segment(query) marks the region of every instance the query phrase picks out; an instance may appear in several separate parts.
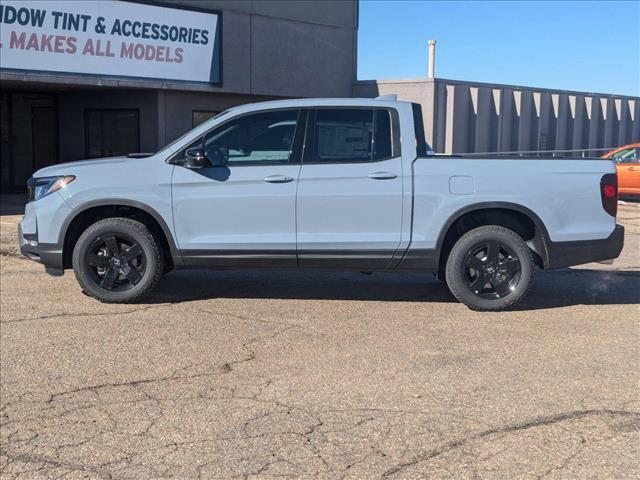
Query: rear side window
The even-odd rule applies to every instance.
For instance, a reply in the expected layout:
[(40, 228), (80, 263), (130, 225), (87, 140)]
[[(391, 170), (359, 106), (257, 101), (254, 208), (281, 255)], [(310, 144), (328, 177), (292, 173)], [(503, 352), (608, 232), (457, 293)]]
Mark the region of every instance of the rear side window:
[(324, 163), (357, 162), (368, 162), (392, 157), (391, 120), (389, 110), (383, 109), (334, 108), (315, 110), (315, 114), (310, 126), (310, 148), (305, 157), (305, 162)]

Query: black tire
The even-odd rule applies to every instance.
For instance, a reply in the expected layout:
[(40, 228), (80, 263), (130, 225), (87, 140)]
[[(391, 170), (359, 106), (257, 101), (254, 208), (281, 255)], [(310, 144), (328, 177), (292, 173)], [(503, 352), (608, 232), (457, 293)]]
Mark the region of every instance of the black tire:
[(101, 220), (90, 226), (79, 238), (74, 248), (72, 260), (74, 272), (78, 282), (86, 294), (106, 303), (129, 303), (138, 301), (155, 287), (161, 278), (163, 270), (163, 256), (157, 240), (145, 225), (137, 221), (127, 218), (114, 217)]
[(453, 295), (461, 302), (473, 310), (482, 311), (497, 311), (506, 309), (514, 305), (525, 296), (531, 284), (535, 267), (531, 251), (520, 236), (511, 230), (500, 226), (491, 225), (476, 228), (463, 235), (454, 245), (447, 260), (446, 267), (446, 282)]

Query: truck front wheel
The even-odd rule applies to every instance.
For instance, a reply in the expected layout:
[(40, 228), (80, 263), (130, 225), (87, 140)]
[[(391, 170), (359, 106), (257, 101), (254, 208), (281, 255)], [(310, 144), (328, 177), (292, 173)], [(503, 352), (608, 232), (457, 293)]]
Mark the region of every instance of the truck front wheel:
[(534, 268), (533, 258), (531, 252), (521, 237), (513, 231), (500, 226), (491, 225), (476, 228), (464, 234), (454, 245), (446, 263), (446, 281), (453, 295), (472, 310), (485, 311), (498, 311), (512, 306), (522, 299), (531, 284)]
[(163, 256), (157, 241), (149, 230), (143, 223), (127, 218), (114, 217), (101, 220), (90, 226), (79, 238), (74, 248), (72, 262), (75, 275), (85, 293), (103, 302), (110, 303), (124, 303), (135, 302), (155, 287), (163, 273)]

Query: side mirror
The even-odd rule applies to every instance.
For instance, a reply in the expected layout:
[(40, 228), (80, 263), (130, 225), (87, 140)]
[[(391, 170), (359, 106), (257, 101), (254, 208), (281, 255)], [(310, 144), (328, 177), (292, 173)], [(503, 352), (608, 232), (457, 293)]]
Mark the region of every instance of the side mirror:
[(185, 152), (185, 161), (184, 166), (191, 169), (199, 169), (211, 165), (205, 154), (204, 149), (196, 147), (190, 149)]
[(214, 148), (210, 149), (211, 158), (207, 158), (213, 166), (225, 166), (228, 164), (229, 156), (229, 149), (225, 147)]

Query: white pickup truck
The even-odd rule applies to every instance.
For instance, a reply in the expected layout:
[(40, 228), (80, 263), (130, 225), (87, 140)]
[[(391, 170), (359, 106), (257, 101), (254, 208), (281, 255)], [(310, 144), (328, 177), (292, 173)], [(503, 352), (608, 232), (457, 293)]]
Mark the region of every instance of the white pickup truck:
[(601, 159), (482, 158), (432, 155), (425, 143), (420, 106), (387, 98), (371, 99), (299, 99), (244, 105), (227, 111), (197, 127), (157, 153), (143, 158), (113, 158), (74, 162), (48, 167), (36, 173), (29, 183), (30, 199), (20, 226), (21, 251), (29, 258), (42, 262), (49, 273), (58, 275), (72, 267), (84, 292), (106, 302), (135, 302), (156, 285), (164, 272), (180, 268), (315, 268), (363, 271), (412, 271), (432, 273), (445, 280), (454, 296), (474, 310), (500, 310), (515, 304), (528, 291), (535, 266), (548, 269), (617, 258), (623, 246), (624, 228), (616, 224), (617, 179), (613, 162)]

